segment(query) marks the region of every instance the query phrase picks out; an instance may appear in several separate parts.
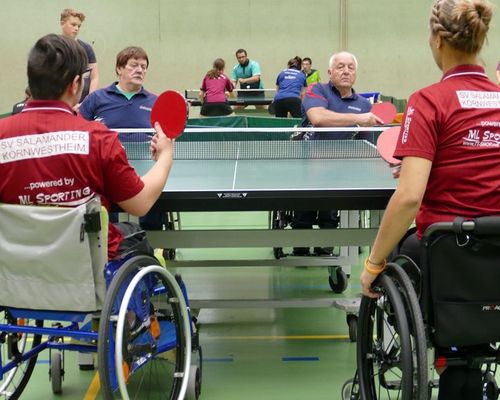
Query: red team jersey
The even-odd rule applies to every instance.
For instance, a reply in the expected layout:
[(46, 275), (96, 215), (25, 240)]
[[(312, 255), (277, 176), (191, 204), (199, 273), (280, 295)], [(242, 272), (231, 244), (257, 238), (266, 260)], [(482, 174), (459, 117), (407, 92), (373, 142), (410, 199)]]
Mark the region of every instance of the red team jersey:
[(432, 167), (422, 204), (416, 218), (419, 239), (430, 224), (440, 221), (451, 221), (457, 216), (472, 218), (485, 215), (500, 215), (500, 87), (489, 80), (482, 67), (475, 65), (458, 66), (447, 72), (439, 82), (423, 89), (410, 96), (403, 120), (397, 147), (394, 155), (398, 158), (409, 156), (421, 157), (432, 161)]
[[(109, 210), (111, 204), (126, 200), (138, 194), (145, 185), (128, 162), (125, 151), (116, 134), (98, 122), (90, 122), (74, 114), (67, 104), (59, 101), (31, 101), (20, 114), (0, 120), (0, 202), (15, 204), (45, 204), (71, 206), (76, 206), (84, 203), (94, 196), (99, 196), (103, 205)], [(113, 258), (116, 254), (122, 238), (120, 231), (110, 224), (109, 228), (108, 257)]]

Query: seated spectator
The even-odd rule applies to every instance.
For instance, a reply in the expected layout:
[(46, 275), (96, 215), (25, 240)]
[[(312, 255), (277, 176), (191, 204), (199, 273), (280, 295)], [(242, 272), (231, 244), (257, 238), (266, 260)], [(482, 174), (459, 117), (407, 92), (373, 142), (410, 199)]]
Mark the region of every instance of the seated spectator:
[(233, 92), (234, 86), (229, 78), (224, 74), (225, 62), (222, 58), (217, 58), (213, 63), (213, 68), (207, 72), (202, 82), (199, 94), (200, 99), (202, 103), (200, 114), (206, 116), (223, 116), (231, 114), (233, 111), (227, 100), (228, 93)]
[(305, 74), (300, 71), (302, 61), (300, 57), (296, 56), (288, 61), (288, 68), (281, 71), (276, 80), (276, 87), (277, 91), (274, 100), (275, 116), (287, 118), (289, 112), (293, 118), (301, 118), (302, 114), (301, 110), (303, 97), (307, 86)]

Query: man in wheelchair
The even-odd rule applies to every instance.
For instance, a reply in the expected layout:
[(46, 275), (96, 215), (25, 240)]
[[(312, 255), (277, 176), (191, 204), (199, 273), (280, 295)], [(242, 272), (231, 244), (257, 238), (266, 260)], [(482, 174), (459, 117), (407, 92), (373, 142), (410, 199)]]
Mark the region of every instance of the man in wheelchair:
[[(157, 133), (151, 144), (151, 150), (156, 163), (145, 176), (139, 177), (128, 162), (125, 151), (116, 134), (98, 122), (89, 122), (73, 112), (82, 92), (88, 63), (86, 54), (76, 41), (52, 34), (40, 39), (30, 52), (28, 62), (28, 80), (32, 98), (20, 114), (0, 120), (0, 203), (31, 205), (77, 206), (87, 202), (94, 197), (99, 197), (103, 206), (109, 210), (113, 202), (132, 215), (141, 216), (146, 214), (158, 198), (166, 182), (172, 163), (174, 142), (165, 136), (159, 125), (155, 126)], [(138, 242), (131, 239), (141, 230), (137, 225), (128, 224), (109, 224), (108, 256), (111, 260), (127, 250), (128, 245), (134, 245)]]
[[(107, 213), (102, 212), (101, 205), (108, 209), (115, 203), (127, 213), (138, 216), (146, 214), (159, 197), (165, 185), (172, 165), (174, 141), (166, 137), (159, 125), (149, 147), (155, 163), (143, 177), (139, 177), (128, 161), (117, 134), (98, 122), (85, 120), (73, 111), (81, 96), (88, 64), (84, 50), (76, 41), (59, 35), (50, 34), (39, 39), (29, 53), (27, 71), (32, 98), (21, 113), (0, 120), (0, 226), (1, 271), (0, 334), (0, 392), (18, 399), (29, 379), (39, 353), (49, 347), (50, 371), (53, 391), (58, 393), (64, 372), (61, 352), (72, 350), (88, 353), (97, 351), (101, 389), (106, 399), (114, 398), (118, 391), (126, 398), (125, 394), (160, 391), (162, 398), (184, 398), (190, 378), (194, 379), (190, 385), (195, 398), (199, 396), (201, 375), (196, 366), (191, 365), (191, 337), (196, 338), (187, 304), (187, 293), (179, 277), (175, 277), (159, 265), (141, 227), (131, 223), (107, 224)], [(51, 327), (43, 326), (46, 321), (63, 321)], [(64, 343), (64, 338), (76, 339), (76, 343)], [(197, 347), (201, 363), (201, 348)], [(86, 324), (88, 315), (93, 320)], [(162, 379), (153, 382), (151, 377)]]
[[(500, 153), (500, 87), (489, 80), (482, 65), (479, 53), (485, 41), (492, 16), (492, 4), (487, 0), (434, 0), (430, 18), (430, 34), (429, 43), (435, 63), (443, 73), (441, 81), (416, 92), (409, 99), (394, 156), (402, 160), (399, 176), (399, 184), (388, 205), (378, 233), (361, 276), (363, 295), (373, 299), (379, 298), (380, 294), (371, 285), (386, 267), (386, 261), (405, 234), (412, 223), (416, 218), (416, 233), (408, 236), (401, 244), (398, 253), (408, 255), (419, 267), (428, 260), (421, 260), (421, 242), (428, 227), (437, 222), (450, 222), (459, 217), (469, 220), (488, 215), (500, 215), (500, 171), (498, 164)], [(482, 399), (481, 371), (478, 366), (448, 366), (440, 369), (439, 399), (465, 399), (469, 400)], [(458, 292), (458, 283), (449, 278), (440, 288), (445, 291), (454, 287)], [(453, 254), (443, 254), (443, 263)], [(465, 277), (465, 287), (473, 283)], [(480, 331), (486, 327), (477, 326), (475, 330)], [(473, 275), (475, 266), (468, 272)], [(431, 253), (430, 258), (437, 256)]]

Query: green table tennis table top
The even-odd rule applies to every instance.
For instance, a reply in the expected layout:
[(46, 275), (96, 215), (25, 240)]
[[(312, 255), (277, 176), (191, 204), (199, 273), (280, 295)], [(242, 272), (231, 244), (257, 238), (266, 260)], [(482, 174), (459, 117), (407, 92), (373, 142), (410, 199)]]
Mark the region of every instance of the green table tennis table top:
[[(372, 144), (361, 140), (335, 141), (324, 140), (320, 141), (285, 141), (263, 142), (256, 141), (236, 142), (177, 142), (172, 169), (158, 206), (165, 209), (178, 211), (300, 209), (321, 208), (364, 209), (377, 209), (384, 208), (397, 183), (392, 177), (389, 167), (379, 156)], [(126, 143), (130, 161), (139, 175), (143, 175), (151, 168), (153, 161), (149, 160), (146, 153), (136, 150), (145, 148), (143, 144)]]

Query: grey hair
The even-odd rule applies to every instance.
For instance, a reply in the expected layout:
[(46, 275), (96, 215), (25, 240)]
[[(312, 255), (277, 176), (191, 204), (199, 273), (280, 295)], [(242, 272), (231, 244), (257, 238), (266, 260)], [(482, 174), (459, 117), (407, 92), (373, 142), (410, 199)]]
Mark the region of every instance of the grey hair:
[(329, 63), (329, 69), (332, 66), (337, 56), (341, 54), (346, 54), (352, 57), (354, 61), (356, 69), (358, 69), (358, 63), (357, 59), (354, 54), (350, 53), (351, 52), (341, 51), (343, 52), (338, 52), (333, 54), (330, 58)]

